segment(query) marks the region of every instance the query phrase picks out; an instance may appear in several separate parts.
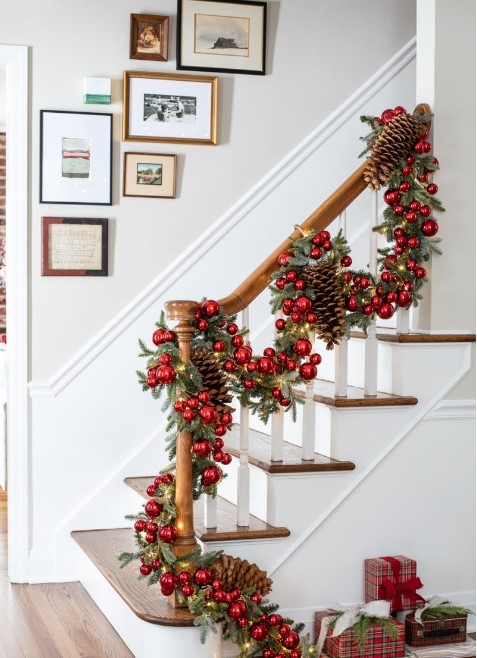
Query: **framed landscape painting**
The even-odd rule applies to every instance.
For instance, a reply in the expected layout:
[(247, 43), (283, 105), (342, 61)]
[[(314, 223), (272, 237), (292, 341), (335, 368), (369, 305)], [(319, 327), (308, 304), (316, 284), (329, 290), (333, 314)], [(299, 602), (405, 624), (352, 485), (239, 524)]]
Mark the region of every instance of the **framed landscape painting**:
[(123, 81), (124, 86), (123, 115), (123, 141), (171, 142), (187, 142), (197, 144), (217, 144), (217, 92), (218, 82), (217, 77), (181, 75), (141, 71), (125, 71)]
[(178, 0), (177, 53), (177, 69), (257, 74), (265, 75), (266, 45), (266, 28), (267, 6), (266, 2), (245, 2), (241, 0), (226, 1), (218, 0)]
[(40, 110), (40, 203), (111, 205), (112, 201), (112, 114), (80, 112)]
[(175, 198), (176, 155), (169, 154), (136, 153), (126, 152), (124, 158), (123, 196), (166, 198)]

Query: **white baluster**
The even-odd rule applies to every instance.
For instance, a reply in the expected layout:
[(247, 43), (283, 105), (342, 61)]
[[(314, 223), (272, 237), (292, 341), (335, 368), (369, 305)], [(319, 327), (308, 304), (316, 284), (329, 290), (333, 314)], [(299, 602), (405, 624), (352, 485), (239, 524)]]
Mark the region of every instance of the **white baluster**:
[(398, 308), (396, 316), (396, 334), (409, 334), (410, 330), (410, 309)]
[[(378, 344), (376, 326), (376, 321), (372, 320), (368, 332), (365, 347), (365, 395), (375, 396), (377, 393)], [(369, 263), (369, 270), (373, 277), (377, 277), (377, 234), (373, 229), (378, 223), (378, 194), (377, 190), (373, 190), (371, 194), (370, 242)]]
[[(314, 460), (315, 444), (316, 418), (316, 404), (314, 400), (314, 380), (306, 383), (305, 390), (305, 402), (303, 412), (302, 439), (302, 460)], [(314, 343), (314, 332), (310, 332), (309, 339), (313, 345)]]
[[(241, 406), (240, 410), (239, 459), (240, 463), (237, 473), (237, 526), (249, 526), (250, 501), (250, 470), (248, 458), (249, 442), (249, 408)], [(242, 326), (249, 328), (249, 309), (247, 308), (242, 311)]]
[(284, 426), (284, 415), (283, 409), (281, 409), (272, 415), (271, 422), (271, 455), (270, 457), (271, 461), (283, 461), (283, 448)]
[[(342, 339), (339, 344), (340, 345), (335, 346), (335, 395), (341, 397), (347, 397), (348, 358), (348, 339)], [(346, 213), (345, 209), (339, 216), (339, 227), (342, 231), (345, 238), (346, 236), (347, 228)]]
[(217, 497), (213, 498), (210, 494), (204, 497), (204, 524), (206, 528), (217, 528)]

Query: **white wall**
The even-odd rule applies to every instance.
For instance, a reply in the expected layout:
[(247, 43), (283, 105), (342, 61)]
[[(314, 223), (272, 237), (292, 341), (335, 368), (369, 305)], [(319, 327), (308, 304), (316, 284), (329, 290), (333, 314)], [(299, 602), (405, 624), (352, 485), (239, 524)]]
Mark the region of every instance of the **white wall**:
[[(366, 0), (357, 3), (347, 0), (311, 2), (303, 0), (269, 2), (268, 64), (266, 77), (220, 74), (219, 146), (120, 143), (121, 85), (122, 71), (128, 69), (175, 72), (176, 0), (153, 2), (103, 0), (99, 3), (87, 0), (77, 5), (56, 0), (40, 3), (30, 0), (22, 2), (22, 21), (14, 3), (4, 3), (0, 28), (0, 42), (31, 45), (32, 110), (31, 221), (31, 375), (35, 380), (49, 377), (195, 239), (406, 42), (414, 35), (414, 2)], [(112, 207), (38, 204), (39, 109), (95, 110), (82, 104), (82, 77), (95, 75), (113, 78), (113, 104), (109, 107), (98, 106), (98, 111), (114, 113), (114, 199)], [(109, 278), (40, 278), (40, 219), (42, 215), (111, 218)], [(122, 150), (178, 153), (178, 198), (174, 200), (122, 199), (121, 184)], [(128, 60), (130, 14), (147, 12), (171, 16), (170, 57), (166, 64)], [(269, 218), (263, 218), (269, 232), (273, 233)], [(282, 235), (271, 237), (271, 245), (282, 239)]]
[(4, 67), (0, 65), (0, 131), (5, 129), (6, 118), (5, 97), (5, 71)]

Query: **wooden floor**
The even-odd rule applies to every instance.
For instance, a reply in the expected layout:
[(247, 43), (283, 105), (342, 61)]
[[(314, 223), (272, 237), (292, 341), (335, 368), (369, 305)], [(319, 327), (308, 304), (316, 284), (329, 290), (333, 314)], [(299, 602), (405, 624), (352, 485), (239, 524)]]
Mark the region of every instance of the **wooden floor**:
[(0, 658), (134, 658), (107, 620), (95, 605), (80, 583), (43, 584), (35, 585), (12, 585), (7, 582), (7, 500), (5, 492), (0, 489)]

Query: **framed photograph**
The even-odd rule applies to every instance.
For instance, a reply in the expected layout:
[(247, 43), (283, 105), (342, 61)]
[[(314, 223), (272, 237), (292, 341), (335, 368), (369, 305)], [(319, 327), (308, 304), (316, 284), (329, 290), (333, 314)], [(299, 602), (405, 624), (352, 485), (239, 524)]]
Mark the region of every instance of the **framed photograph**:
[(176, 160), (176, 155), (126, 152), (124, 158), (123, 196), (167, 198), (175, 198)]
[(131, 14), (130, 21), (130, 58), (157, 61), (167, 61), (168, 57), (168, 29), (169, 21), (168, 17), (145, 14)]
[(246, 2), (242, 0), (178, 0), (177, 51), (177, 69), (184, 70), (215, 71), (264, 75), (266, 56), (266, 26), (267, 6), (266, 2)]
[(108, 219), (103, 219), (48, 217), (42, 217), (42, 276), (108, 276)]
[(217, 144), (217, 95), (218, 81), (216, 77), (182, 75), (140, 71), (125, 71), (123, 79), (123, 141), (171, 142), (187, 142), (195, 144)]
[(40, 110), (40, 203), (112, 205), (112, 114), (83, 112)]

